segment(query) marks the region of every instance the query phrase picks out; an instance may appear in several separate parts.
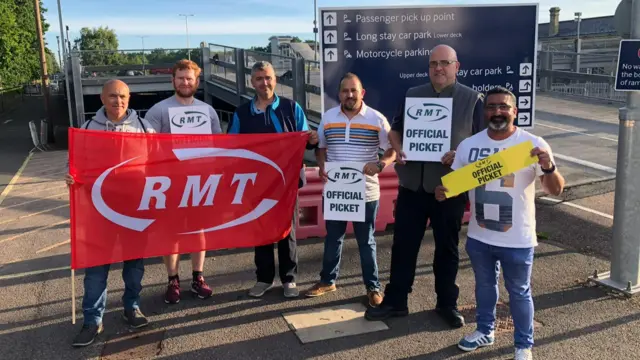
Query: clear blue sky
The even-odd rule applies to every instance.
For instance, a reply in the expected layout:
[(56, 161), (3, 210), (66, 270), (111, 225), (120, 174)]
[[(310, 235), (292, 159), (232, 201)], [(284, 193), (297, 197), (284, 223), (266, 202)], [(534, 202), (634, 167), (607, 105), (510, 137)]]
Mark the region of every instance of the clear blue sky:
[[(69, 26), (71, 39), (78, 37), (80, 28), (106, 26), (115, 30), (118, 36), (121, 49), (142, 49), (142, 35), (144, 39), (145, 48), (186, 48), (185, 19), (177, 14), (195, 14), (189, 20), (190, 45), (195, 48), (202, 41), (239, 47), (264, 46), (271, 35), (287, 35), (298, 36), (303, 39), (313, 39), (314, 0), (101, 0), (61, 0), (63, 24)], [(540, 0), (540, 22), (549, 22), (549, 7), (560, 6), (560, 20), (573, 19), (574, 12), (579, 11), (586, 17), (613, 15), (619, 0)], [(536, 1), (506, 0), (435, 0), (317, 0), (317, 7), (376, 6), (468, 4), (530, 3)], [(56, 36), (60, 29), (57, 6), (57, 0), (44, 0), (44, 7), (48, 10), (45, 15), (50, 26), (46, 39), (49, 48), (57, 52)]]

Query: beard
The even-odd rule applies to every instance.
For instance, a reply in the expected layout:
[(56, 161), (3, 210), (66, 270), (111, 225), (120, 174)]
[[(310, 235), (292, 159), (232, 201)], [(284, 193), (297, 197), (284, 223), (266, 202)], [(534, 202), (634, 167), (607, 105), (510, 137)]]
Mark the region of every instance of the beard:
[(182, 88), (182, 89), (175, 87), (174, 88), (176, 92), (180, 97), (187, 98), (194, 96), (197, 91), (197, 87), (195, 87), (188, 89)]
[(343, 108), (344, 109), (348, 111), (353, 111), (356, 107), (357, 101), (354, 99), (347, 99), (342, 106)]
[(508, 127), (509, 122), (507, 118), (503, 116), (492, 116), (489, 120), (488, 125), (491, 130), (498, 131), (503, 131), (507, 129)]

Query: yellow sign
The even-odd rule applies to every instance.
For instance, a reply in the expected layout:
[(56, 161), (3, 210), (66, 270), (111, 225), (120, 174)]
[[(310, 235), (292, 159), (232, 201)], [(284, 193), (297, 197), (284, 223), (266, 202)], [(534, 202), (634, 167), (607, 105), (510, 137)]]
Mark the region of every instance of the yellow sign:
[(467, 165), (446, 175), (441, 178), (444, 187), (447, 188), (446, 197), (449, 198), (470, 190), (494, 180), (498, 179), (538, 162), (538, 157), (529, 155), (534, 146), (531, 141), (527, 141), (498, 152), (490, 156)]

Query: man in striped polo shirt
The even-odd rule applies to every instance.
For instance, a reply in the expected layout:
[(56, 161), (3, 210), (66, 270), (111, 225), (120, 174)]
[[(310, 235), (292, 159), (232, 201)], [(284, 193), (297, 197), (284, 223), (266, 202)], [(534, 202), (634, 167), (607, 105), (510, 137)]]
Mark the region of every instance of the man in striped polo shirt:
[[(380, 195), (378, 173), (395, 160), (395, 152), (391, 147), (388, 140), (389, 124), (385, 116), (364, 103), (363, 98), (365, 91), (359, 78), (354, 73), (346, 73), (340, 81), (339, 97), (341, 105), (325, 112), (317, 130), (319, 143), (316, 152), (320, 178), (326, 183), (327, 175), (324, 166), (326, 161), (333, 162), (352, 161), (366, 163), (363, 169), (366, 179), (365, 222), (353, 222), (353, 227), (359, 248), (363, 278), (370, 306), (376, 307), (383, 301), (379, 282), (374, 233)], [(320, 275), (320, 281), (307, 291), (306, 296), (311, 297), (319, 296), (336, 290), (335, 283), (338, 277), (342, 246), (346, 231), (347, 221), (325, 220), (327, 235), (325, 241), (322, 271)], [(385, 152), (380, 160), (378, 154), (382, 148)]]

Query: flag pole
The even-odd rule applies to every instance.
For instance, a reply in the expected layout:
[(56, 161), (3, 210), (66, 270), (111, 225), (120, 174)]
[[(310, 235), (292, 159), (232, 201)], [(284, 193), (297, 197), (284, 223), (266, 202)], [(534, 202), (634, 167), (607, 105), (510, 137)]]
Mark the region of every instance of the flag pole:
[(75, 298), (75, 273), (74, 269), (71, 269), (71, 289), (72, 309), (72, 324), (76, 323)]

